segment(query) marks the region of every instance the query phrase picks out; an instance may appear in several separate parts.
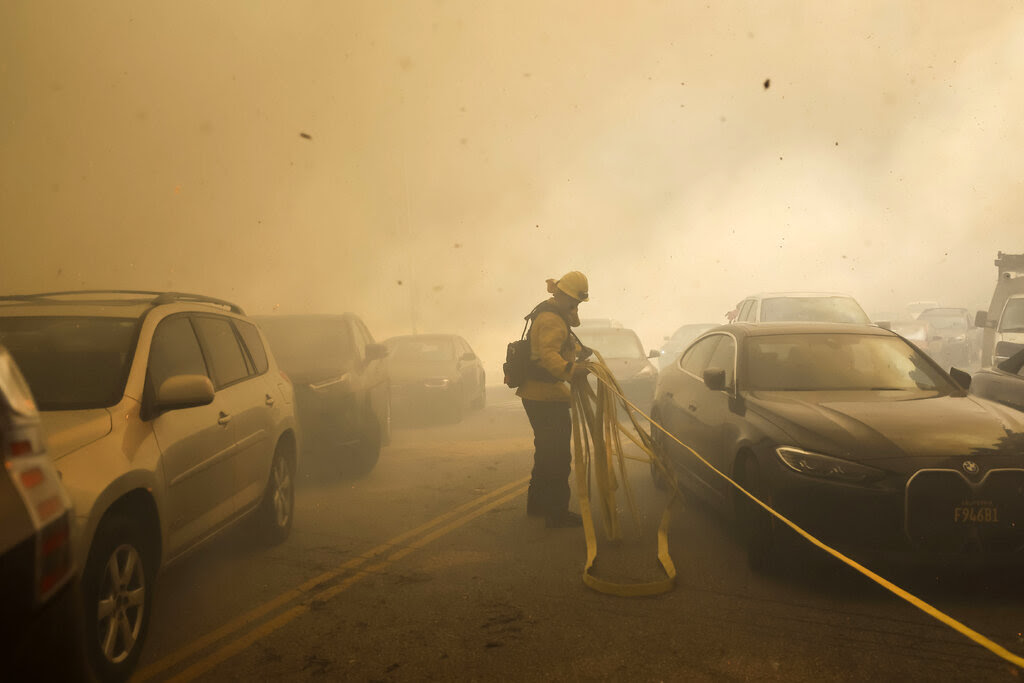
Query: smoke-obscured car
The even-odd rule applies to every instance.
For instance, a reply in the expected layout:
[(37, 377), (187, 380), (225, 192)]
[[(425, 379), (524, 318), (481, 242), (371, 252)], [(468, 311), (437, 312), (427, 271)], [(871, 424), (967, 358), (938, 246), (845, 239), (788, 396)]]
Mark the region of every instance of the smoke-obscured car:
[(36, 406), (28, 386), (9, 353), (0, 346), (0, 471), (0, 508), (3, 512), (0, 530), (0, 670), (12, 680), (85, 680), (85, 664), (70, 531), (72, 512), (71, 501), (47, 453)]
[(297, 417), (305, 449), (313, 458), (332, 460), (339, 472), (350, 475), (361, 475), (370, 472), (378, 462), (382, 447), (391, 441), (391, 404), (385, 347), (376, 341), (360, 317), (352, 313), (336, 314), (254, 316), (265, 333), (281, 367), (294, 385)]
[(660, 354), (657, 360), (659, 370), (673, 363), (687, 346), (697, 337), (718, 325), (718, 323), (699, 323), (683, 325), (675, 330), (671, 336), (665, 337), (665, 342), (659, 350)]
[(483, 408), (486, 400), (486, 374), (481, 361), (467, 341), (457, 334), (419, 334), (398, 336), (387, 339), (384, 343), (388, 350), (388, 362), (393, 406), (396, 416), (408, 417), (413, 414), (428, 415), (439, 413), (455, 421), (460, 420), (467, 410)]
[(973, 324), (973, 318), (967, 308), (928, 308), (917, 315), (917, 322), (926, 322), (930, 327), (930, 340), (934, 345), (934, 351), (929, 354), (946, 369), (955, 366), (963, 368), (979, 366), (981, 357), (982, 330)]
[(573, 329), (583, 345), (599, 352), (620, 385), (626, 398), (645, 413), (649, 414), (657, 381), (658, 371), (650, 359), (659, 357), (660, 353), (656, 350), (646, 354), (637, 333), (629, 328), (595, 327), (587, 327), (581, 326)]
[(942, 337), (935, 334), (930, 323), (926, 320), (912, 319), (903, 319), (892, 322), (889, 329), (912, 343), (923, 352), (935, 359), (941, 354), (943, 343)]
[(1024, 411), (1024, 347), (1009, 358), (1003, 361), (999, 365), (980, 370), (973, 375), (969, 384), (970, 393), (980, 397), (997, 402), (1019, 411)]
[(684, 489), (735, 516), (744, 537), (752, 567), (765, 568), (775, 559), (784, 527), (725, 480), (714, 468), (814, 535), (855, 555), (906, 555), (919, 559), (976, 552), (980, 556), (1006, 555), (1020, 559), (1024, 541), (1024, 414), (970, 395), (939, 366), (894, 333), (873, 325), (776, 324), (722, 326), (697, 339), (673, 366), (661, 371), (653, 418), (707, 460), (710, 467), (656, 429), (655, 447), (672, 465)]
[(847, 294), (827, 292), (774, 292), (756, 294), (747, 297), (738, 304), (730, 322), (822, 322), (845, 323), (870, 323), (869, 318), (854, 297)]
[(153, 591), (159, 571), (243, 520), (253, 519), (265, 539), (278, 544), (288, 536), (292, 525), (297, 447), (291, 384), (282, 376), (259, 331), (237, 305), (210, 297), (177, 293), (108, 291), (100, 292), (63, 292), (0, 297), (0, 342), (13, 354), (38, 404), (47, 447), (75, 509), (71, 538), (81, 578), (86, 653), (97, 679), (124, 680), (134, 670), (149, 628)]

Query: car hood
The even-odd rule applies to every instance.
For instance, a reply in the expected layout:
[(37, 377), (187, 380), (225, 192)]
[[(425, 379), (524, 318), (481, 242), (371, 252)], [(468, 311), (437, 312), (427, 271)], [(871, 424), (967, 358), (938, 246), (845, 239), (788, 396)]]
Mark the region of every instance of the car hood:
[(431, 378), (454, 378), (457, 374), (454, 361), (402, 361), (390, 360), (388, 368), (392, 382), (405, 382), (416, 381)]
[[(647, 359), (619, 358), (605, 358), (605, 362), (615, 378), (620, 382), (629, 380), (635, 378), (645, 368), (651, 365)], [(652, 381), (656, 379), (656, 374), (651, 374)]]
[(40, 412), (41, 425), (47, 442), (47, 450), (54, 461), (101, 438), (110, 433), (112, 426), (111, 416), (107, 409), (95, 409)]
[(881, 392), (868, 399), (852, 394), (809, 394), (801, 398), (787, 392), (757, 392), (750, 397), (750, 407), (795, 439), (794, 445), (858, 461), (942, 458), (998, 452), (1024, 459), (1024, 416), (991, 403), (971, 397), (943, 396), (908, 399), (880, 397)]

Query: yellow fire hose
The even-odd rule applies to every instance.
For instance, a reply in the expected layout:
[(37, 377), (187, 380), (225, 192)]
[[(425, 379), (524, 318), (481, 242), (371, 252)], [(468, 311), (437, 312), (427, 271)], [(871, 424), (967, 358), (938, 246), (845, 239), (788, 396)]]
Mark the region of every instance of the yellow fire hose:
[[(770, 514), (810, 542), (902, 599), (1008, 662), (1024, 670), (1024, 659), (827, 545), (764, 503), (710, 463), (626, 399), (620, 387), (598, 351), (594, 351), (597, 361), (587, 361), (587, 367), (598, 381), (596, 393), (585, 378), (573, 381), (571, 387), (571, 408), (577, 489), (587, 546), (587, 559), (583, 574), (584, 584), (601, 593), (626, 597), (654, 595), (672, 590), (676, 577), (676, 570), (668, 551), (668, 532), (673, 504), (679, 499), (680, 493), (673, 470), (654, 449), (651, 434), (657, 429), (691, 453), (697, 459)], [(615, 495), (620, 481), (635, 521), (637, 513), (625, 468), (626, 459), (648, 462), (659, 471), (674, 493), (662, 516), (658, 532), (658, 557), (667, 578), (658, 581), (636, 584), (619, 584), (595, 577), (591, 572), (597, 556), (597, 542), (593, 519), (590, 485), (591, 473), (597, 486), (598, 503), (609, 540), (620, 540), (621, 534)], [(623, 454), (621, 434), (625, 435), (646, 454), (647, 458), (631, 458)], [(620, 402), (625, 407), (635, 434), (618, 421), (617, 409)], [(641, 416), (651, 424), (651, 433), (644, 432), (633, 414)], [(616, 477), (616, 462), (620, 477)]]

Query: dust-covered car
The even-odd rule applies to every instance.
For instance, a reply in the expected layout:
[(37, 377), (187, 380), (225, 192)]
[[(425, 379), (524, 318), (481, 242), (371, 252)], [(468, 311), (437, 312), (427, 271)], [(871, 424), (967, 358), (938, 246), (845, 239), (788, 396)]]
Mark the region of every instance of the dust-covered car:
[(81, 575), (86, 654), (98, 679), (121, 680), (130, 676), (146, 639), (157, 572), (243, 519), (254, 519), (269, 542), (281, 542), (292, 526), (297, 445), (291, 384), (280, 372), (258, 329), (237, 305), (209, 297), (176, 293), (108, 291), (100, 292), (64, 292), (0, 297), (0, 339), (17, 361), (38, 404), (49, 452), (75, 508), (71, 537)]
[(386, 362), (387, 348), (376, 342), (362, 319), (354, 313), (339, 314), (254, 316), (265, 332), (281, 366), (294, 385), (297, 406), (296, 410), (304, 443), (312, 456), (330, 458), (342, 474), (361, 475), (370, 472), (378, 462), (382, 447), (391, 441), (391, 401)]
[(870, 323), (869, 318), (854, 297), (847, 294), (828, 292), (770, 292), (748, 296), (737, 305), (732, 322), (779, 322), (788, 321), (850, 323)]
[(460, 420), (466, 411), (484, 407), (486, 400), (486, 373), (481, 361), (470, 345), (463, 337), (453, 334), (418, 334), (392, 337), (383, 342), (388, 351), (387, 361), (391, 386), (392, 405), (396, 415), (408, 416), (439, 413), (455, 421)]
[(777, 324), (730, 324), (704, 334), (685, 351), (678, 362), (660, 373), (653, 418), (704, 458), (707, 465), (657, 429), (653, 434), (657, 451), (669, 460), (684, 489), (737, 517), (752, 566), (760, 569), (772, 564), (785, 528), (726, 481), (726, 476), (820, 539), (857, 555), (901, 555), (916, 558), (963, 555), (1021, 557), (1024, 540), (1024, 414), (970, 395), (935, 363), (895, 333), (870, 325)]
[(626, 398), (644, 413), (649, 414), (659, 371), (650, 360), (661, 355), (655, 349), (646, 354), (637, 333), (630, 328), (592, 327), (579, 326), (573, 330), (584, 346), (599, 352), (621, 387)]
[(1024, 347), (1009, 358), (995, 366), (980, 370), (971, 377), (969, 385), (970, 393), (980, 397), (994, 401), (1020, 411), (1024, 411)]
[(916, 321), (927, 323), (930, 327), (930, 346), (934, 346), (934, 352), (929, 354), (946, 369), (956, 366), (961, 368), (980, 365), (981, 355), (982, 330), (973, 324), (973, 319), (968, 309), (946, 307), (926, 309), (917, 316)]
[(0, 598), (0, 660), (3, 673), (13, 680), (85, 680), (85, 666), (70, 531), (72, 512), (71, 502), (47, 453), (36, 406), (28, 386), (9, 353), (0, 347), (0, 480)]

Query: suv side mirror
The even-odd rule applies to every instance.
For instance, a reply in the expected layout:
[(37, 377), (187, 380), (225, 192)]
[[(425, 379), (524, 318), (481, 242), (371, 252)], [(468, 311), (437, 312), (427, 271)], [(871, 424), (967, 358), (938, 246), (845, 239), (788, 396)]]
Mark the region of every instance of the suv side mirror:
[(653, 349), (649, 351), (648, 358), (651, 359), (659, 358), (662, 354), (660, 350)]
[(950, 375), (958, 385), (966, 391), (969, 390), (972, 379), (972, 376), (967, 372), (955, 367), (950, 367)]
[(157, 390), (154, 407), (159, 411), (175, 410), (211, 404), (214, 398), (214, 388), (210, 380), (206, 375), (192, 375), (176, 375), (165, 380)]
[(465, 361), (472, 361), (476, 359), (476, 355), (472, 352), (465, 352), (460, 358), (460, 360)]
[(975, 327), (988, 327), (987, 311), (981, 310), (976, 312), (975, 319)]
[(726, 386), (725, 378), (726, 374), (725, 369), (715, 368), (709, 368), (704, 370), (703, 375), (703, 380), (708, 389), (715, 391), (720, 391), (725, 390)]
[(365, 356), (367, 361), (384, 359), (388, 354), (387, 347), (382, 344), (376, 343), (367, 344), (365, 348)]

